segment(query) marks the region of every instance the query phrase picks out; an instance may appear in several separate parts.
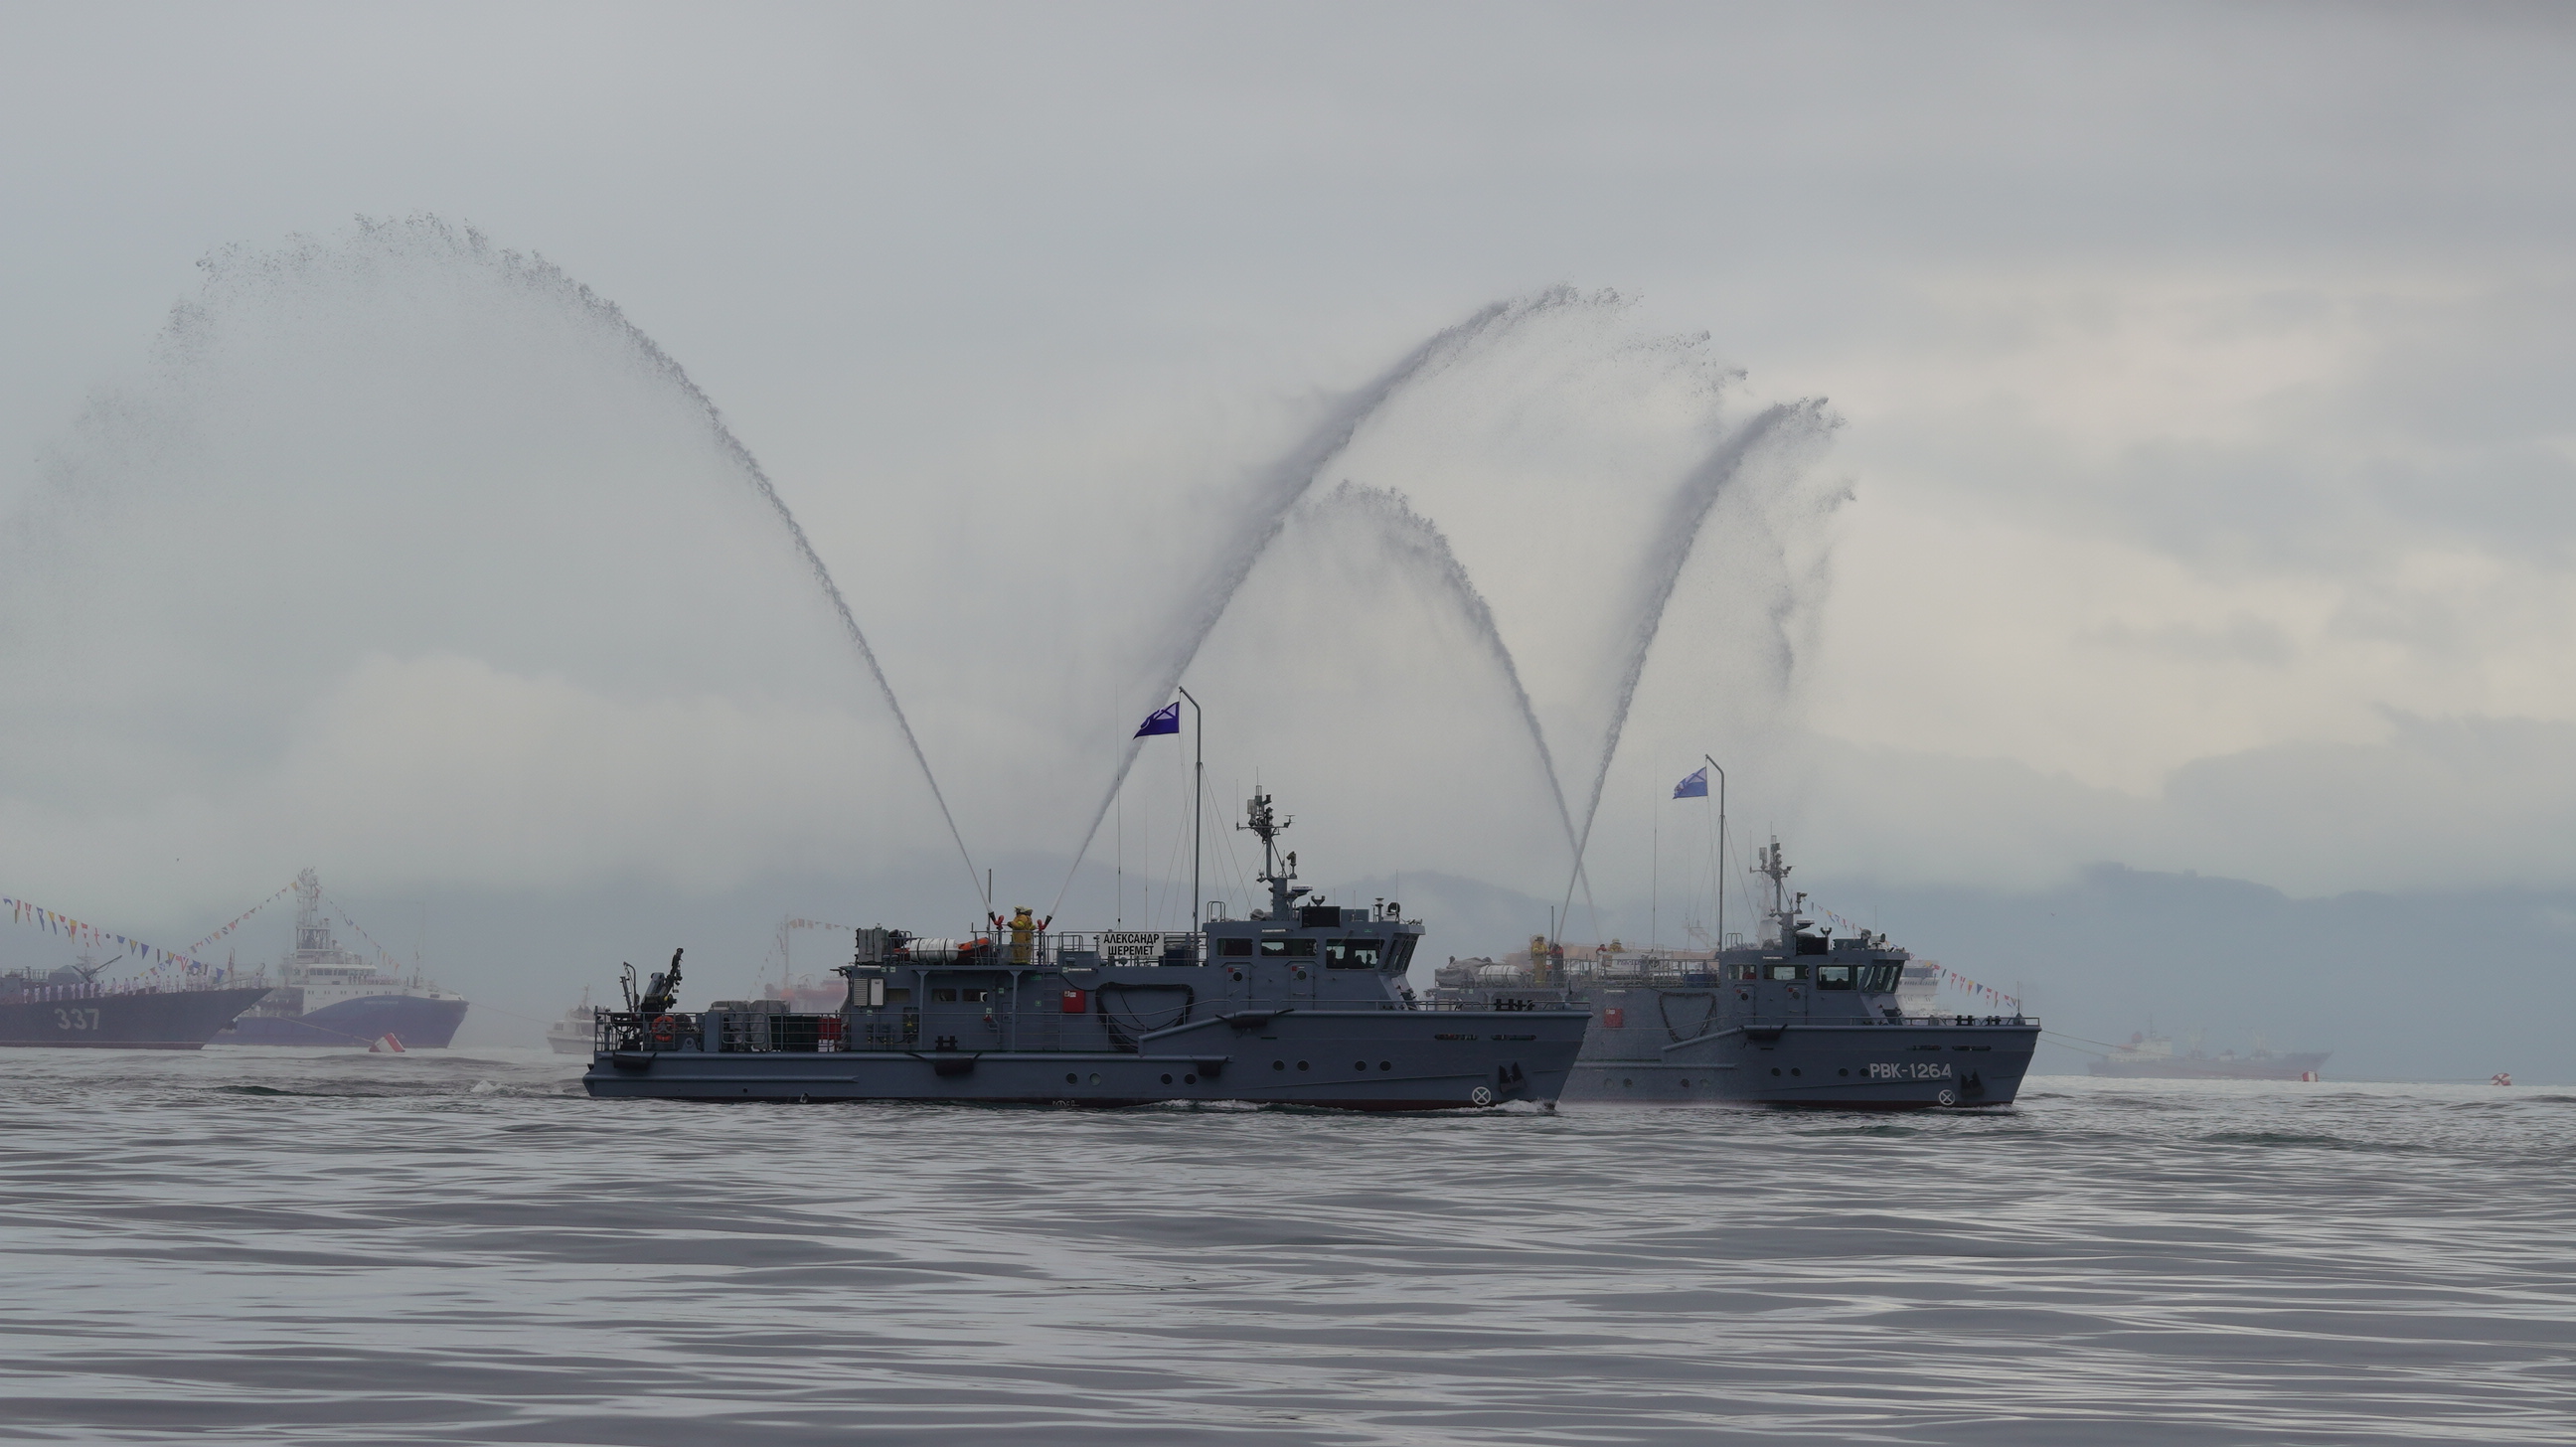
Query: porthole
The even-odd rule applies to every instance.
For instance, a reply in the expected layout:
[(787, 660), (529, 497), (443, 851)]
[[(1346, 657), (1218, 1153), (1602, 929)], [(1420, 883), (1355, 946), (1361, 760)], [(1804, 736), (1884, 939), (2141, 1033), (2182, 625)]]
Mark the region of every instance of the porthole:
[(1310, 1068), (1309, 1062), (1300, 1060), (1297, 1064), (1296, 1068), (1300, 1071), (1306, 1071)]
[(1285, 1062), (1275, 1060), (1273, 1063), (1274, 1070), (1285, 1070)]
[(1850, 1071), (1846, 1068), (1838, 1069), (1838, 1076), (1844, 1077), (1848, 1077)]
[(1354, 1062), (1354, 1070), (1357, 1072), (1365, 1072), (1368, 1067), (1365, 1061)]
[(1093, 1086), (1099, 1086), (1102, 1082), (1102, 1077), (1096, 1072), (1089, 1075), (1089, 1084)]
[(1381, 1061), (1378, 1067), (1381, 1071), (1391, 1071), (1391, 1062)]
[(1079, 1083), (1079, 1076), (1074, 1073), (1068, 1073), (1065, 1078), (1068, 1085), (1075, 1085)]
[(1622, 1086), (1632, 1088), (1634, 1080), (1623, 1078), (1621, 1082)]
[(1790, 1075), (1794, 1077), (1802, 1075), (1802, 1071), (1798, 1068), (1794, 1067), (1790, 1069)]
[(1682, 1088), (1689, 1088), (1690, 1082), (1686, 1079), (1679, 1080), (1679, 1086)]
[(1160, 1076), (1160, 1083), (1167, 1086), (1173, 1084), (1173, 1078), (1170, 1074), (1166, 1073)]
[(1190, 1084), (1195, 1085), (1198, 1081), (1198, 1077), (1194, 1074), (1185, 1074), (1183, 1078), (1185, 1084)]
[(1771, 1067), (1770, 1074), (1775, 1077), (1782, 1075), (1781, 1069), (1777, 1067)]

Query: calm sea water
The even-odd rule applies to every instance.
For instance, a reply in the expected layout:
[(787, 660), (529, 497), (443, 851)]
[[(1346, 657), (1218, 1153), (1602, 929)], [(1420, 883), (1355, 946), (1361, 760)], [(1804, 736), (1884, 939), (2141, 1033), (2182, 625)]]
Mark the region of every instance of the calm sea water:
[(502, 1051), (383, 1056), (210, 1050), (199, 1055), (0, 1051), (6, 1169), (3, 1436), (19, 1440), (374, 1443), (1642, 1443), (1819, 1440), (1895, 1443), (2576, 1442), (2576, 1093), (2535, 1088), (2035, 1082), (2014, 1112), (1882, 1119), (1700, 1107), (1385, 1119), (1281, 1111), (699, 1106), (587, 1101), (557, 1057)]

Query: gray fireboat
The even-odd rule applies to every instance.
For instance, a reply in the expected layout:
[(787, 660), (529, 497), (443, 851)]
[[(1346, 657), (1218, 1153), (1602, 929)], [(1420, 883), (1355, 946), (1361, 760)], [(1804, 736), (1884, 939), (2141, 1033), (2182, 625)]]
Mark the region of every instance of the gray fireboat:
[(600, 1012), (585, 1086), (590, 1095), (718, 1101), (916, 1101), (1128, 1106), (1162, 1102), (1236, 1102), (1383, 1111), (1489, 1108), (1511, 1102), (1552, 1103), (1564, 1088), (1592, 1017), (1585, 1006), (1423, 1001), (1404, 982), (1424, 927), (1393, 901), (1339, 907), (1294, 884), (1296, 857), (1275, 847), (1288, 822), (1260, 792), (1247, 802), (1247, 828), (1261, 840), (1269, 907), (1243, 920), (1210, 919), (1192, 933), (1052, 933), (1025, 908), (975, 938), (932, 938), (883, 927), (859, 930), (843, 1004), (831, 1014), (787, 1013), (785, 1000), (721, 1001), (694, 1012), (677, 1006), (681, 954), (639, 991), (627, 966), (624, 1009)]
[(1726, 941), (1704, 956), (1609, 955), (1578, 975), (1540, 940), (1522, 968), (1473, 961), (1441, 969), (1431, 999), (1439, 1005), (1589, 1009), (1595, 1020), (1564, 1096), (1567, 1101), (1616, 1101), (1663, 1104), (1719, 1101), (1858, 1109), (2001, 1106), (2014, 1101), (2039, 1039), (2040, 1021), (2025, 1014), (1908, 1014), (1898, 992), (1911, 953), (1870, 932), (1841, 938), (1800, 916), (1807, 896), (1785, 888), (1790, 870), (1775, 838), (1752, 871), (1768, 881), (1771, 899), (1758, 940), (1746, 945)]

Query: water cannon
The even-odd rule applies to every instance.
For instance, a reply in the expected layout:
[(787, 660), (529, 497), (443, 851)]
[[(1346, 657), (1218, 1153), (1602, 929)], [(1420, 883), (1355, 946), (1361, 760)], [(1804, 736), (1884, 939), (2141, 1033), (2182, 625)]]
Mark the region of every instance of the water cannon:
[[(668, 1013), (675, 1008), (677, 987), (681, 980), (681, 960), (685, 948), (675, 949), (668, 971), (654, 974), (634, 1007), (638, 1013), (656, 1015)], [(628, 966), (631, 990), (632, 967)]]

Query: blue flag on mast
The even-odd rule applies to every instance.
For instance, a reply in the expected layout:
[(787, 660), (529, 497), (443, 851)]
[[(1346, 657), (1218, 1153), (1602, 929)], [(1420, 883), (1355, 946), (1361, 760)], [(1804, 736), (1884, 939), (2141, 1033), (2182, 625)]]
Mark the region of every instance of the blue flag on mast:
[(1705, 798), (1709, 795), (1707, 768), (1704, 766), (1675, 785), (1672, 797), (1676, 799), (1691, 798)]
[(1179, 716), (1180, 703), (1174, 702), (1148, 716), (1132, 735), (1139, 738), (1156, 735), (1177, 734), (1181, 731)]

